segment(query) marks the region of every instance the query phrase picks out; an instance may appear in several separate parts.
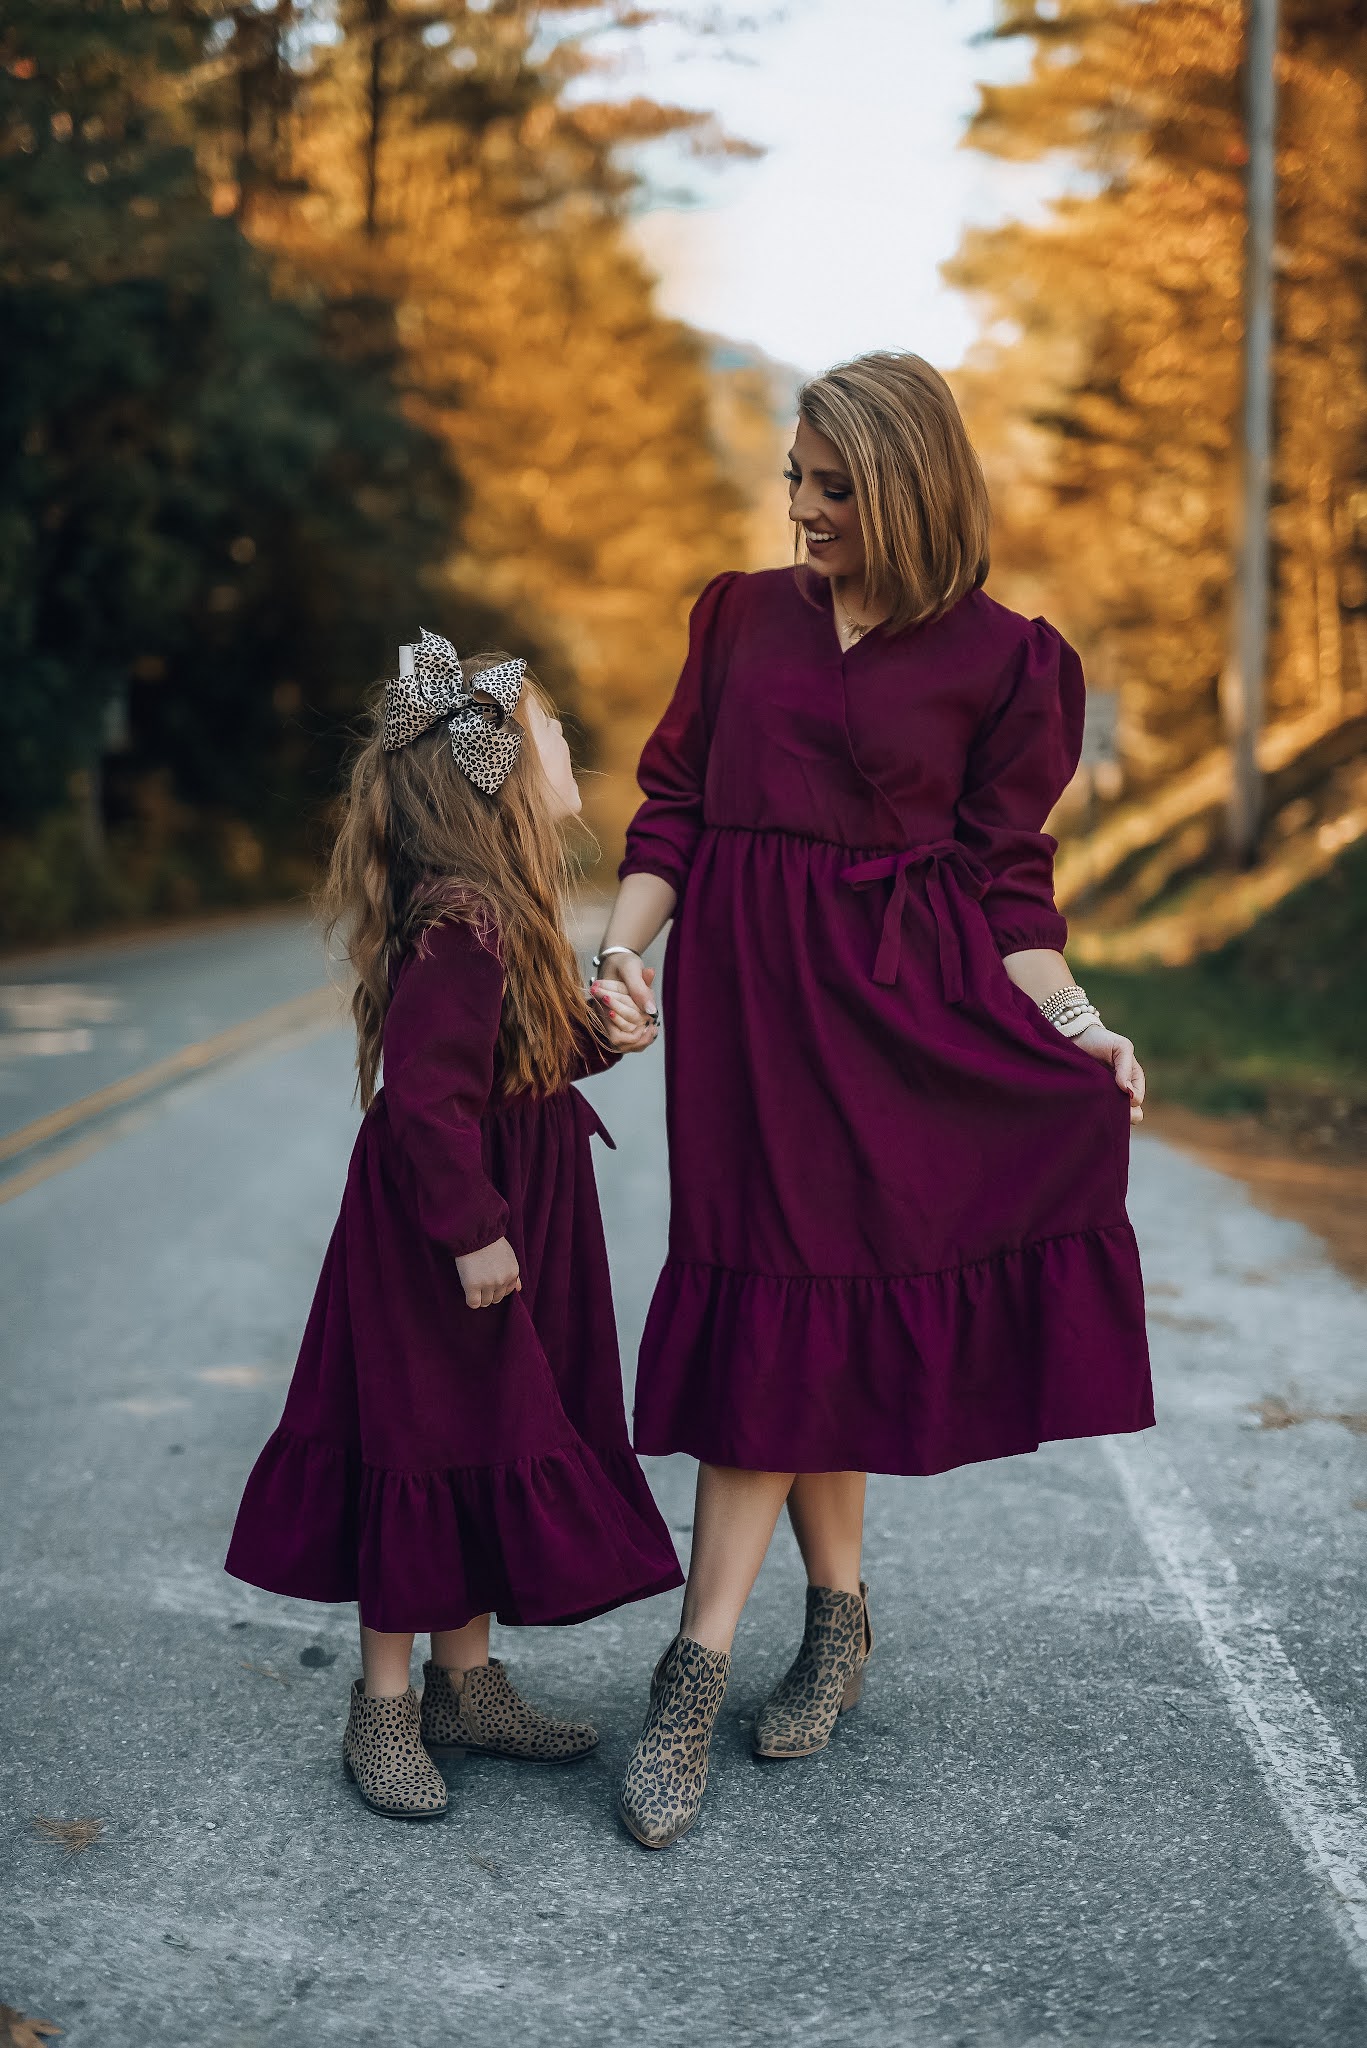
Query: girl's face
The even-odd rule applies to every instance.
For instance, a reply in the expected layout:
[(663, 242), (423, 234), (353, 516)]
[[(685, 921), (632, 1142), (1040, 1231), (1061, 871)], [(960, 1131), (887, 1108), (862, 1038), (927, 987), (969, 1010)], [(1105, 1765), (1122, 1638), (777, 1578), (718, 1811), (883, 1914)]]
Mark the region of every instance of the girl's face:
[(535, 694), (528, 689), (520, 709), (537, 754), (550, 796), (553, 815), (558, 820), (578, 815), (582, 808), (582, 798), (576, 782), (570, 754), (560, 720), (546, 711)]
[(822, 575), (863, 585), (866, 566), (865, 545), (850, 474), (833, 445), (800, 417), (785, 474), (789, 480), (790, 519), (803, 529), (809, 564)]

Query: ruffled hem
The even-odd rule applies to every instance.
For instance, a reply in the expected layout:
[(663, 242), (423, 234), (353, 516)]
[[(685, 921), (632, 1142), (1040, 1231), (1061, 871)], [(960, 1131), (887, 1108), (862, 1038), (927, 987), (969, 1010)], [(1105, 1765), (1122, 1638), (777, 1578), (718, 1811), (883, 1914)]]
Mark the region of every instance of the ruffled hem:
[(570, 1624), (683, 1583), (673, 1546), (633, 1454), (626, 1447), (595, 1451), (582, 1442), (504, 1465), (412, 1472), (371, 1467), (346, 1447), (281, 1428), (268, 1441), (248, 1481), (226, 1563), (228, 1573), (270, 1592), (324, 1602), (359, 1602), (364, 1624), (387, 1633), (458, 1628), (484, 1612), (509, 1625)]
[(657, 1287), (644, 1333), (637, 1384), (634, 1437), (638, 1453), (684, 1453), (712, 1463), (756, 1470), (859, 1470), (919, 1476), (1037, 1449), (1044, 1441), (1136, 1431), (1153, 1425), (1154, 1415), (1138, 1251), (1128, 1223), (1040, 1241), (975, 1263), (909, 1277), (787, 1277), (749, 1274), (671, 1257)]

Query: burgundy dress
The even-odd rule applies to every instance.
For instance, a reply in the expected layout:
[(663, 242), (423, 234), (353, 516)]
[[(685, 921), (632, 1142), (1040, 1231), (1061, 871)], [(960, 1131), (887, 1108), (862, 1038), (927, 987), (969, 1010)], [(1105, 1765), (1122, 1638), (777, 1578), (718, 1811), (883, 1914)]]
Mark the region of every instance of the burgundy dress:
[[(281, 1422), (249, 1477), (226, 1564), (230, 1573), (273, 1592), (329, 1602), (358, 1600), (367, 1626), (398, 1632), (456, 1628), (487, 1611), (512, 1624), (574, 1621), (682, 1583), (672, 1544), (628, 1442), (608, 1268), (590, 1151), (593, 1133), (611, 1142), (589, 1103), (571, 1086), (548, 1098), (502, 1095), (494, 1054), (504, 988), (501, 964), (466, 923), (437, 926), (401, 964), (384, 1028), (384, 1085), (364, 1120)], [(519, 1258), (523, 1290), (493, 1308), (468, 1308), (453, 1259), (507, 1235)], [(585, 1074), (611, 1063), (593, 1046), (582, 1060)]]
[(1052, 900), (1053, 841), (1040, 829), (1078, 762), (1085, 692), (1077, 656), (1045, 621), (1028, 622), (976, 591), (935, 621), (895, 636), (877, 628), (842, 654), (824, 578), (787, 570), (719, 577), (698, 600), (679, 689), (641, 759), (643, 792), (622, 870), (660, 875), (679, 891), (664, 980), (672, 1209), (669, 1253), (642, 1339), (635, 1422), (636, 1448), (750, 1469), (924, 1473), (1037, 1448), (1042, 1440), (1141, 1429), (1153, 1421), (1139, 1261), (1125, 1208), (1130, 1107), (1108, 1069), (1063, 1038), (1005, 974), (1003, 953), (1063, 946), (1067, 929)]

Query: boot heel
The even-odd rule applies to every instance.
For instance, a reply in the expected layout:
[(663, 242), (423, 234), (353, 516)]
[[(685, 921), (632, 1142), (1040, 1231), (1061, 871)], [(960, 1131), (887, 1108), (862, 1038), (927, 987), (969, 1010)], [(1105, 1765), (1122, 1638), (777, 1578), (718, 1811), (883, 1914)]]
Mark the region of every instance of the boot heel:
[(861, 1699), (864, 1685), (864, 1666), (862, 1661), (847, 1682), (842, 1695), (839, 1711), (843, 1715), (858, 1705)]

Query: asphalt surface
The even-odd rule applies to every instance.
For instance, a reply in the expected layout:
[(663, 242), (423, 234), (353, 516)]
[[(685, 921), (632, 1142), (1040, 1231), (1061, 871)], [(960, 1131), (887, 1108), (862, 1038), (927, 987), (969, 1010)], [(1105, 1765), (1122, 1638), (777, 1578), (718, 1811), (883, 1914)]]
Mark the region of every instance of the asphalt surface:
[[(469, 1759), (450, 1768), (451, 1818), (412, 1830), (369, 1816), (341, 1775), (337, 1750), (355, 1658), (353, 1613), (258, 1596), (220, 1571), (242, 1480), (277, 1415), (355, 1132), (348, 1037), (339, 1029), (198, 1078), (159, 1099), (137, 1127), (0, 1207), (4, 1363), (0, 1387), (0, 1726), (0, 2002), (60, 2024), (71, 2048), (231, 2048), (260, 2043), (680, 2044), (867, 2044), (867, 2048), (1335, 2048), (1367, 2039), (1366, 1780), (1367, 1300), (1299, 1226), (1260, 1214), (1235, 1184), (1145, 1137), (1136, 1146), (1133, 1207), (1149, 1277), (1161, 1428), (1143, 1441), (1068, 1445), (927, 1481), (872, 1482), (868, 1558), (878, 1642), (863, 1705), (816, 1761), (762, 1768), (748, 1754), (746, 1721), (791, 1654), (800, 1625), (802, 1575), (784, 1532), (743, 1622), (703, 1820), (674, 1852), (649, 1857), (617, 1829), (612, 1802), (676, 1595), (563, 1631), (503, 1631), (498, 1646), (536, 1698), (594, 1715), (604, 1740), (593, 1759), (564, 1771)], [(105, 988), (124, 1007), (91, 1030), (145, 1030), (145, 1058), (319, 982), (315, 944), (298, 920), (54, 963), (54, 981)], [(597, 1156), (627, 1353), (642, 1322), (666, 1227), (658, 1057), (634, 1059), (590, 1089), (622, 1149)], [(9, 1052), (2, 1096), (14, 1125), (111, 1077), (91, 1052)], [(692, 1468), (679, 1459), (649, 1469), (682, 1551), (689, 1538)], [(34, 1832), (33, 1818), (103, 1820), (103, 1839), (79, 1855)]]

